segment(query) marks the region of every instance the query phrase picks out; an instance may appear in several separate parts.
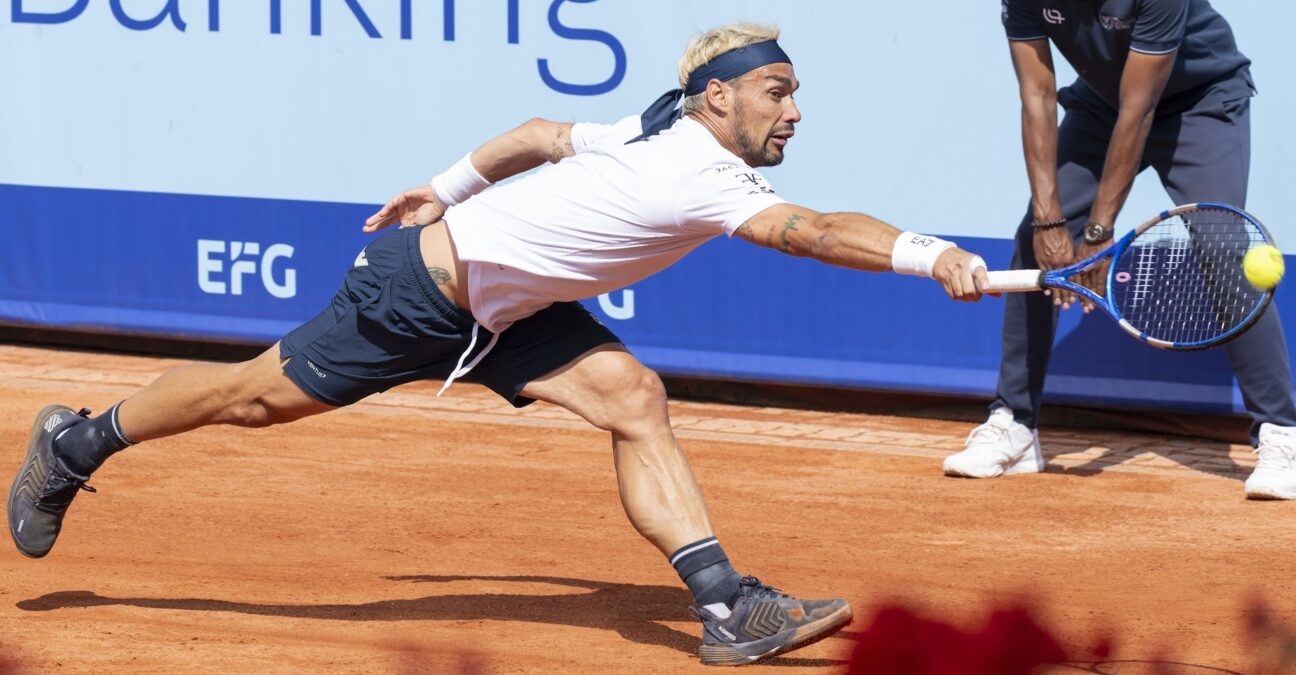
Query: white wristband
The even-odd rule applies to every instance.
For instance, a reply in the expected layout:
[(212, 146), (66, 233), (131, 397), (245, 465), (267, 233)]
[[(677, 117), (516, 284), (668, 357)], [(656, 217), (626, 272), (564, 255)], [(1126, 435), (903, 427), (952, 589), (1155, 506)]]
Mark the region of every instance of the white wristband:
[(437, 197), (447, 207), (460, 203), (483, 190), (491, 185), (472, 165), (470, 152), (445, 171), (432, 179), (431, 185)]
[(907, 231), (900, 233), (895, 242), (892, 253), (892, 267), (895, 273), (931, 277), (932, 269), (937, 258), (946, 250), (956, 245), (952, 242), (929, 236)]

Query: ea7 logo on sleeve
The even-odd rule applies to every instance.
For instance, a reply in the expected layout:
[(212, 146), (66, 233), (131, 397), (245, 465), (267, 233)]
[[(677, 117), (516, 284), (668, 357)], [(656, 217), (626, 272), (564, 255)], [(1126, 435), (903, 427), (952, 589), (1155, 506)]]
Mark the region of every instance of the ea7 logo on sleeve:
[(739, 172), (735, 174), (741, 183), (748, 186), (749, 190), (748, 194), (756, 194), (761, 193), (770, 194), (774, 194), (774, 190), (770, 187), (761, 174), (754, 172)]
[(283, 264), (275, 265), (280, 259), (292, 259), (295, 250), (291, 245), (279, 243), (269, 245), (262, 255), (260, 243), (200, 239), (197, 243), (197, 279), (199, 287), (204, 293), (216, 295), (243, 295), (245, 276), (259, 278), (264, 289), (273, 297), (283, 299), (295, 297), (297, 291), (296, 270)]

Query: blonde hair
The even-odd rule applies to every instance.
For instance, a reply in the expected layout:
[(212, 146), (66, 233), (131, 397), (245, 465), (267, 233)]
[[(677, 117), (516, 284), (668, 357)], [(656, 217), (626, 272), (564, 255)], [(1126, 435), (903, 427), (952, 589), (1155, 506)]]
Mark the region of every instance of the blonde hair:
[[(685, 88), (691, 74), (697, 69), (723, 53), (760, 42), (779, 39), (780, 29), (776, 26), (744, 22), (740, 22), (713, 29), (694, 38), (687, 47), (679, 63), (678, 73), (680, 86)], [(702, 93), (683, 98), (682, 111), (688, 113), (701, 108)]]

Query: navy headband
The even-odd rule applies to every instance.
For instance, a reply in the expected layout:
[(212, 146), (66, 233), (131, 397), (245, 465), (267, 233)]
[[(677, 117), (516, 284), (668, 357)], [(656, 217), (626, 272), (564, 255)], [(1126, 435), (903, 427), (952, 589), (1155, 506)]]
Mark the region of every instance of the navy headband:
[(683, 98), (704, 92), (708, 82), (713, 79), (726, 82), (762, 66), (777, 63), (791, 63), (790, 59), (774, 39), (741, 47), (722, 53), (693, 71), (689, 76), (685, 87), (670, 90), (657, 99), (641, 116), (643, 133), (629, 142), (634, 142), (648, 138), (673, 125), (683, 114), (682, 109), (675, 107)]

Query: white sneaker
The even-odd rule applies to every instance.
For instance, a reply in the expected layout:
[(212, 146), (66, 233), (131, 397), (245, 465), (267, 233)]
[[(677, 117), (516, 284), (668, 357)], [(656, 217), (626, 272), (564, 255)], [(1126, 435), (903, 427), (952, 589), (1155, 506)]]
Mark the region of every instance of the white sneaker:
[(1042, 472), (1045, 465), (1038, 440), (1037, 432), (1014, 420), (1012, 410), (999, 407), (992, 412), (987, 422), (972, 430), (965, 443), (966, 449), (946, 458), (944, 462), (944, 475), (974, 478), (989, 478), (1005, 475)]
[(1263, 423), (1259, 431), (1258, 446), (1254, 451), (1259, 458), (1252, 474), (1245, 482), (1245, 494), (1248, 499), (1296, 499), (1296, 428), (1284, 427), (1269, 423)]

